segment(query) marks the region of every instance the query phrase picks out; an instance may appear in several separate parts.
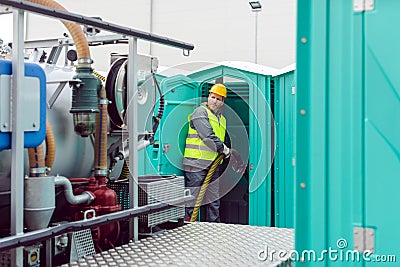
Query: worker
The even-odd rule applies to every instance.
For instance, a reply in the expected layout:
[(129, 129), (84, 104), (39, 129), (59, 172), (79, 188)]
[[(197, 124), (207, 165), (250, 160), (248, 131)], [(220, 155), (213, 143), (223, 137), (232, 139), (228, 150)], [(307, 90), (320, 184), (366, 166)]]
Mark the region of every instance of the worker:
[[(196, 199), (199, 193), (202, 184), (210, 168), (213, 161), (217, 158), (218, 154), (223, 153), (227, 159), (230, 155), (230, 150), (224, 143), (226, 131), (226, 120), (222, 113), (224, 102), (227, 95), (227, 88), (222, 84), (214, 84), (209, 91), (208, 101), (199, 105), (189, 117), (189, 128), (185, 148), (183, 162), (185, 180), (187, 188), (191, 189), (191, 193)], [(220, 205), (219, 194), (219, 168), (217, 167), (208, 186), (204, 199), (206, 207), (206, 213), (205, 220), (209, 222), (220, 222), (219, 209)], [(190, 220), (194, 208), (195, 200), (188, 204), (186, 210), (186, 220)]]

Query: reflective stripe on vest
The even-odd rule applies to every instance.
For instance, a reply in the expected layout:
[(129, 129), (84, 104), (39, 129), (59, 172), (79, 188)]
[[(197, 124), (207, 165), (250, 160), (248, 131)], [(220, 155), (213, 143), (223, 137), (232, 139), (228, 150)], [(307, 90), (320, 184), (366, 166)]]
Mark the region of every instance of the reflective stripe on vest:
[[(218, 152), (214, 151), (205, 144), (200, 138), (197, 131), (190, 127), (190, 120), (192, 114), (188, 116), (189, 123), (189, 127), (188, 134), (186, 140), (186, 144), (184, 153), (184, 157), (212, 161), (218, 156)], [(208, 119), (213, 130), (216, 135), (223, 143), (225, 139), (226, 125), (226, 121), (225, 117), (221, 114), (219, 121), (217, 116), (213, 113), (207, 108), (203, 106), (198, 107), (203, 108), (207, 111)]]

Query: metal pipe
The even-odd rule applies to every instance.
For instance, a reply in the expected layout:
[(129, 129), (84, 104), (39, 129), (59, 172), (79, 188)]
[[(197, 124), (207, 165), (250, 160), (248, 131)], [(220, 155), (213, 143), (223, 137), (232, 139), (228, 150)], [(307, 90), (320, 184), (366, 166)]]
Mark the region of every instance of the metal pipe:
[[(116, 161), (117, 161), (129, 158), (130, 153), (129, 150), (129, 146), (126, 147), (125, 146), (123, 150), (118, 152), (118, 153), (114, 159)], [(139, 151), (145, 148), (151, 144), (152, 143), (148, 140), (142, 140), (138, 142), (137, 149)]]
[[(150, 0), (150, 8), (149, 25), (149, 31), (151, 35), (153, 32), (153, 19), (154, 5), (153, 0)], [(152, 42), (150, 42), (149, 45), (149, 55), (152, 55)]]
[[(24, 84), (23, 77), (25, 76), (24, 65), (23, 51), (24, 15), (24, 11), (20, 10), (15, 10), (13, 14), (13, 53), (14, 55), (12, 61), (12, 88), (10, 102), (11, 100), (11, 118), (12, 134), (11, 138), (12, 146), (11, 181), (11, 235), (18, 235), (23, 233), (24, 190), (24, 132), (22, 120), (23, 116), (22, 97), (22, 91)], [(11, 252), (11, 266), (23, 266), (23, 252), (21, 247)]]
[(84, 16), (73, 13), (55, 9), (24, 1), (8, 0), (0, 0), (0, 4), (44, 15), (51, 17), (65, 20), (99, 28), (109, 31), (150, 41), (179, 48), (186, 50), (194, 50), (194, 45), (183, 42), (165, 37), (150, 33), (137, 30), (104, 21), (97, 19)]
[(71, 182), (66, 178), (61, 176), (56, 176), (54, 180), (56, 186), (62, 186), (64, 189), (64, 195), (68, 203), (72, 205), (86, 204), (87, 205), (91, 203), (95, 198), (93, 194), (87, 191), (84, 192), (80, 195), (75, 195), (74, 196)]
[[(131, 159), (129, 162), (129, 166), (131, 177), (129, 180), (129, 195), (133, 197), (129, 207), (133, 208), (138, 207), (138, 136), (138, 115), (137, 117), (138, 104), (137, 100), (138, 90), (137, 84), (138, 79), (137, 75), (138, 71), (138, 61), (137, 48), (138, 40), (134, 37), (129, 38), (128, 69), (128, 78), (127, 76), (128, 88), (128, 104), (127, 111), (129, 139), (129, 150), (131, 153)], [(138, 241), (138, 217), (134, 217), (129, 224), (129, 238)]]

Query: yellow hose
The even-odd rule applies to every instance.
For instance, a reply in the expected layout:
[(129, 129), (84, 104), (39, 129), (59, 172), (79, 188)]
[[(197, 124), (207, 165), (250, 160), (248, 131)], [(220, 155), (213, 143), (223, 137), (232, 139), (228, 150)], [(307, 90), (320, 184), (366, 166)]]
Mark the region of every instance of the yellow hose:
[(121, 180), (124, 179), (128, 179), (129, 177), (130, 172), (129, 169), (129, 158), (125, 158), (124, 165), (123, 163), (123, 168), (120, 175), (119, 179)]
[(94, 153), (95, 170), (107, 170), (107, 136), (108, 118), (108, 114), (106, 100), (106, 94), (104, 85), (100, 91), (99, 97), (101, 101), (105, 101), (103, 103), (99, 103), (98, 105), (100, 112), (96, 114), (96, 123), (95, 144), (95, 155)]
[(217, 157), (213, 162), (202, 185), (198, 196), (196, 202), (190, 221), (191, 222), (195, 222), (198, 216), (199, 210), (202, 202), (209, 183), (216, 169), (225, 155), (221, 153)]
[(99, 73), (95, 71), (93, 71), (93, 75), (94, 75), (99, 78), (102, 82), (105, 82), (106, 80), (106, 78)]
[[(69, 31), (74, 42), (77, 50), (77, 53), (78, 59), (90, 59), (90, 53), (89, 48), (86, 37), (83, 31), (79, 25), (74, 23), (63, 21), (62, 22), (68, 30)], [(56, 2), (52, 0), (27, 0), (30, 2), (38, 4), (52, 8), (64, 11), (67, 11), (63, 6)]]
[[(107, 169), (107, 137), (108, 115), (107, 104), (99, 103), (98, 107), (99, 107), (100, 112), (96, 114), (96, 118), (95, 151), (94, 158), (95, 166), (95, 170), (103, 170)], [(106, 100), (106, 93), (104, 85), (100, 90), (99, 97), (102, 100)], [(94, 71), (93, 70), (93, 74), (103, 82), (107, 79), (98, 72)]]
[[(42, 144), (34, 148), (29, 148), (28, 150), (29, 164), (31, 169), (37, 169), (49, 167), (47, 168), (51, 169), (54, 162), (56, 147), (54, 134), (50, 124), (48, 120), (46, 120), (46, 135), (45, 139), (46, 147), (46, 154), (44, 157), (44, 149)], [(46, 173), (40, 173), (42, 174), (34, 173), (29, 173), (33, 177), (41, 176), (45, 176), (49, 173), (47, 170)]]
[[(34, 148), (30, 148), (28, 149), (29, 163), (31, 170), (34, 169), (45, 168), (45, 163), (43, 146), (42, 144)], [(40, 174), (38, 173), (30, 173), (31, 178), (32, 177), (45, 176), (45, 173)]]
[(50, 171), (52, 167), (54, 162), (56, 150), (56, 146), (54, 133), (50, 124), (48, 120), (46, 120), (46, 140), (45, 138), (46, 147), (45, 166), (49, 168)]

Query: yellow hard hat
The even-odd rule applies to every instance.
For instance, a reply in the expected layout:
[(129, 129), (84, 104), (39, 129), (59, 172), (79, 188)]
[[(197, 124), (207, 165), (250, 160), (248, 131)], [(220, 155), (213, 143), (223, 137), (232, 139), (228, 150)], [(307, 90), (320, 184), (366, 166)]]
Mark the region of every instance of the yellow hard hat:
[(222, 84), (216, 84), (214, 85), (213, 85), (209, 91), (210, 93), (214, 93), (224, 97), (225, 99), (227, 96), (227, 91), (226, 87)]

